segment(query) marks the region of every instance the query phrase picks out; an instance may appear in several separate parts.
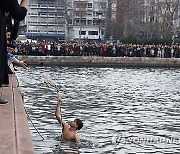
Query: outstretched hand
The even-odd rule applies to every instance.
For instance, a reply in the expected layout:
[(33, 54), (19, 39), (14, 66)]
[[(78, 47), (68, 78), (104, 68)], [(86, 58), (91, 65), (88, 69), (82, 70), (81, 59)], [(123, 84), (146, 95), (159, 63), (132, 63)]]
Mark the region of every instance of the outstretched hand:
[(19, 65), (24, 68), (28, 67), (27, 66), (27, 65), (24, 60), (20, 60), (22, 61), (19, 61)]
[(58, 102), (61, 103), (62, 101), (62, 96), (59, 92), (57, 95)]

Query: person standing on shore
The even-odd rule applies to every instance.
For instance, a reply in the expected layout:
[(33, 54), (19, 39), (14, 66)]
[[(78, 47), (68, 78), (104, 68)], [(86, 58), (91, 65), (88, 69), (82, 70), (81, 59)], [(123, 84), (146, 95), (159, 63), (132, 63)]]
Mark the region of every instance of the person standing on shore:
[[(0, 11), (0, 86), (1, 88), (3, 84), (7, 84), (9, 83), (8, 76), (8, 71), (7, 54), (7, 49), (6, 32), (6, 15), (9, 14), (14, 20), (21, 21), (25, 18), (27, 11), (28, 6), (29, 4), (29, 0), (22, 0), (20, 4), (21, 5), (19, 5), (17, 0), (1, 0)], [(4, 105), (8, 103), (8, 101), (0, 97), (0, 105)]]
[(9, 66), (8, 70), (9, 69), (8, 73), (10, 74), (14, 74), (15, 73), (14, 64), (15, 64), (21, 67), (26, 68), (27, 66), (27, 65), (24, 60), (18, 60), (13, 54), (15, 51), (15, 46), (16, 46), (14, 41), (11, 37), (11, 32), (7, 30), (6, 35), (7, 42), (7, 46), (8, 56), (7, 55), (8, 61), (8, 68)]

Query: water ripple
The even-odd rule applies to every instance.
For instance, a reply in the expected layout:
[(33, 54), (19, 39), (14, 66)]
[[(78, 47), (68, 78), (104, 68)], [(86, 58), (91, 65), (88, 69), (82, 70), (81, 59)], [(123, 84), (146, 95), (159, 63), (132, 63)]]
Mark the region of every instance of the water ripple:
[[(179, 142), (180, 144), (180, 103), (180, 90), (179, 86), (180, 82), (180, 69), (148, 69), (93, 68), (59, 67), (30, 67), (27, 69), (18, 69), (17, 74), (21, 88), (25, 94), (25, 107), (34, 124), (44, 138), (44, 142), (29, 121), (29, 123), (34, 142), (35, 148), (37, 154), (46, 153), (100, 153), (104, 154), (115, 153), (137, 154), (152, 153), (158, 154), (171, 153), (180, 153)], [(62, 111), (64, 120), (73, 120), (74, 117), (80, 117), (84, 122), (84, 128), (79, 131), (81, 139), (81, 143), (61, 143), (60, 138), (61, 128), (55, 118), (54, 113), (56, 102), (56, 89), (46, 87), (42, 82), (48, 79), (53, 80), (55, 84), (62, 86), (61, 91), (63, 95)]]

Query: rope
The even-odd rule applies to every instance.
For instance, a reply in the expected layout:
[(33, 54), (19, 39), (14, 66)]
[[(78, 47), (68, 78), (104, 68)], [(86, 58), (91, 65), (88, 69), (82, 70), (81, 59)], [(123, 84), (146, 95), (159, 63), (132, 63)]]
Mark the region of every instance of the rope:
[(30, 117), (28, 112), (27, 111), (25, 107), (24, 108), (26, 113), (28, 117), (28, 118), (30, 121), (32, 125), (38, 134), (42, 139), (43, 140), (34, 140), (37, 141), (44, 141), (44, 137), (43, 137), (35, 126), (31, 119), (31, 117)]
[[(44, 141), (44, 138), (40, 133), (32, 121), (30, 115), (29, 117), (29, 112), (28, 114), (27, 110), (25, 106), (24, 107), (25, 112), (28, 117), (28, 118), (30, 121), (32, 125), (36, 131), (38, 135), (43, 139), (41, 140), (33, 140), (36, 141)], [(24, 94), (21, 92), (22, 100), (24, 104)]]
[[(24, 105), (24, 108), (29, 120), (36, 131), (38, 135), (43, 139), (41, 140), (34, 140), (37, 141), (44, 141), (44, 138), (36, 127), (31, 119), (31, 118), (28, 112), (27, 111), (27, 110)], [(58, 86), (54, 84), (49, 80), (46, 80), (44, 81), (45, 85), (49, 86), (47, 87), (52, 87), (56, 89), (56, 90), (58, 94), (60, 90)], [(62, 125), (62, 113), (61, 115), (61, 127)], [(22, 94), (22, 99), (24, 103), (24, 99)], [(61, 105), (60, 107), (60, 114), (61, 112)]]
[[(55, 90), (57, 91), (58, 95), (60, 90), (59, 86), (58, 86), (53, 83), (51, 83), (53, 82), (49, 80), (45, 80), (44, 83), (44, 84), (50, 88), (51, 87), (55, 88)], [(62, 121), (62, 117), (61, 108), (61, 104), (60, 106), (61, 120), (61, 125), (63, 128)], [(61, 85), (60, 87), (62, 87)]]

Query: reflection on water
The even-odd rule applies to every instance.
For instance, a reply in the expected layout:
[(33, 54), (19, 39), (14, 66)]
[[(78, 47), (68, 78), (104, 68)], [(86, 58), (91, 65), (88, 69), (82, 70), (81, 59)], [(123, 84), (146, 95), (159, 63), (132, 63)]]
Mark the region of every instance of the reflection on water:
[[(44, 142), (34, 128), (31, 123), (29, 123), (33, 138), (36, 152), (37, 154), (44, 153), (107, 153), (156, 153), (180, 153), (180, 149), (179, 145), (180, 141), (180, 103), (180, 69), (144, 69), (98, 68), (49, 67), (30, 67), (26, 70), (18, 69), (17, 74), (21, 88), (25, 94), (25, 106), (34, 124), (44, 138)], [(79, 132), (81, 139), (81, 143), (61, 143), (60, 139), (61, 127), (57, 122), (54, 115), (56, 100), (56, 90), (46, 87), (43, 83), (45, 79), (49, 79), (62, 86), (61, 93), (63, 93), (62, 113), (65, 120), (73, 120), (76, 116), (84, 121), (84, 127)]]

